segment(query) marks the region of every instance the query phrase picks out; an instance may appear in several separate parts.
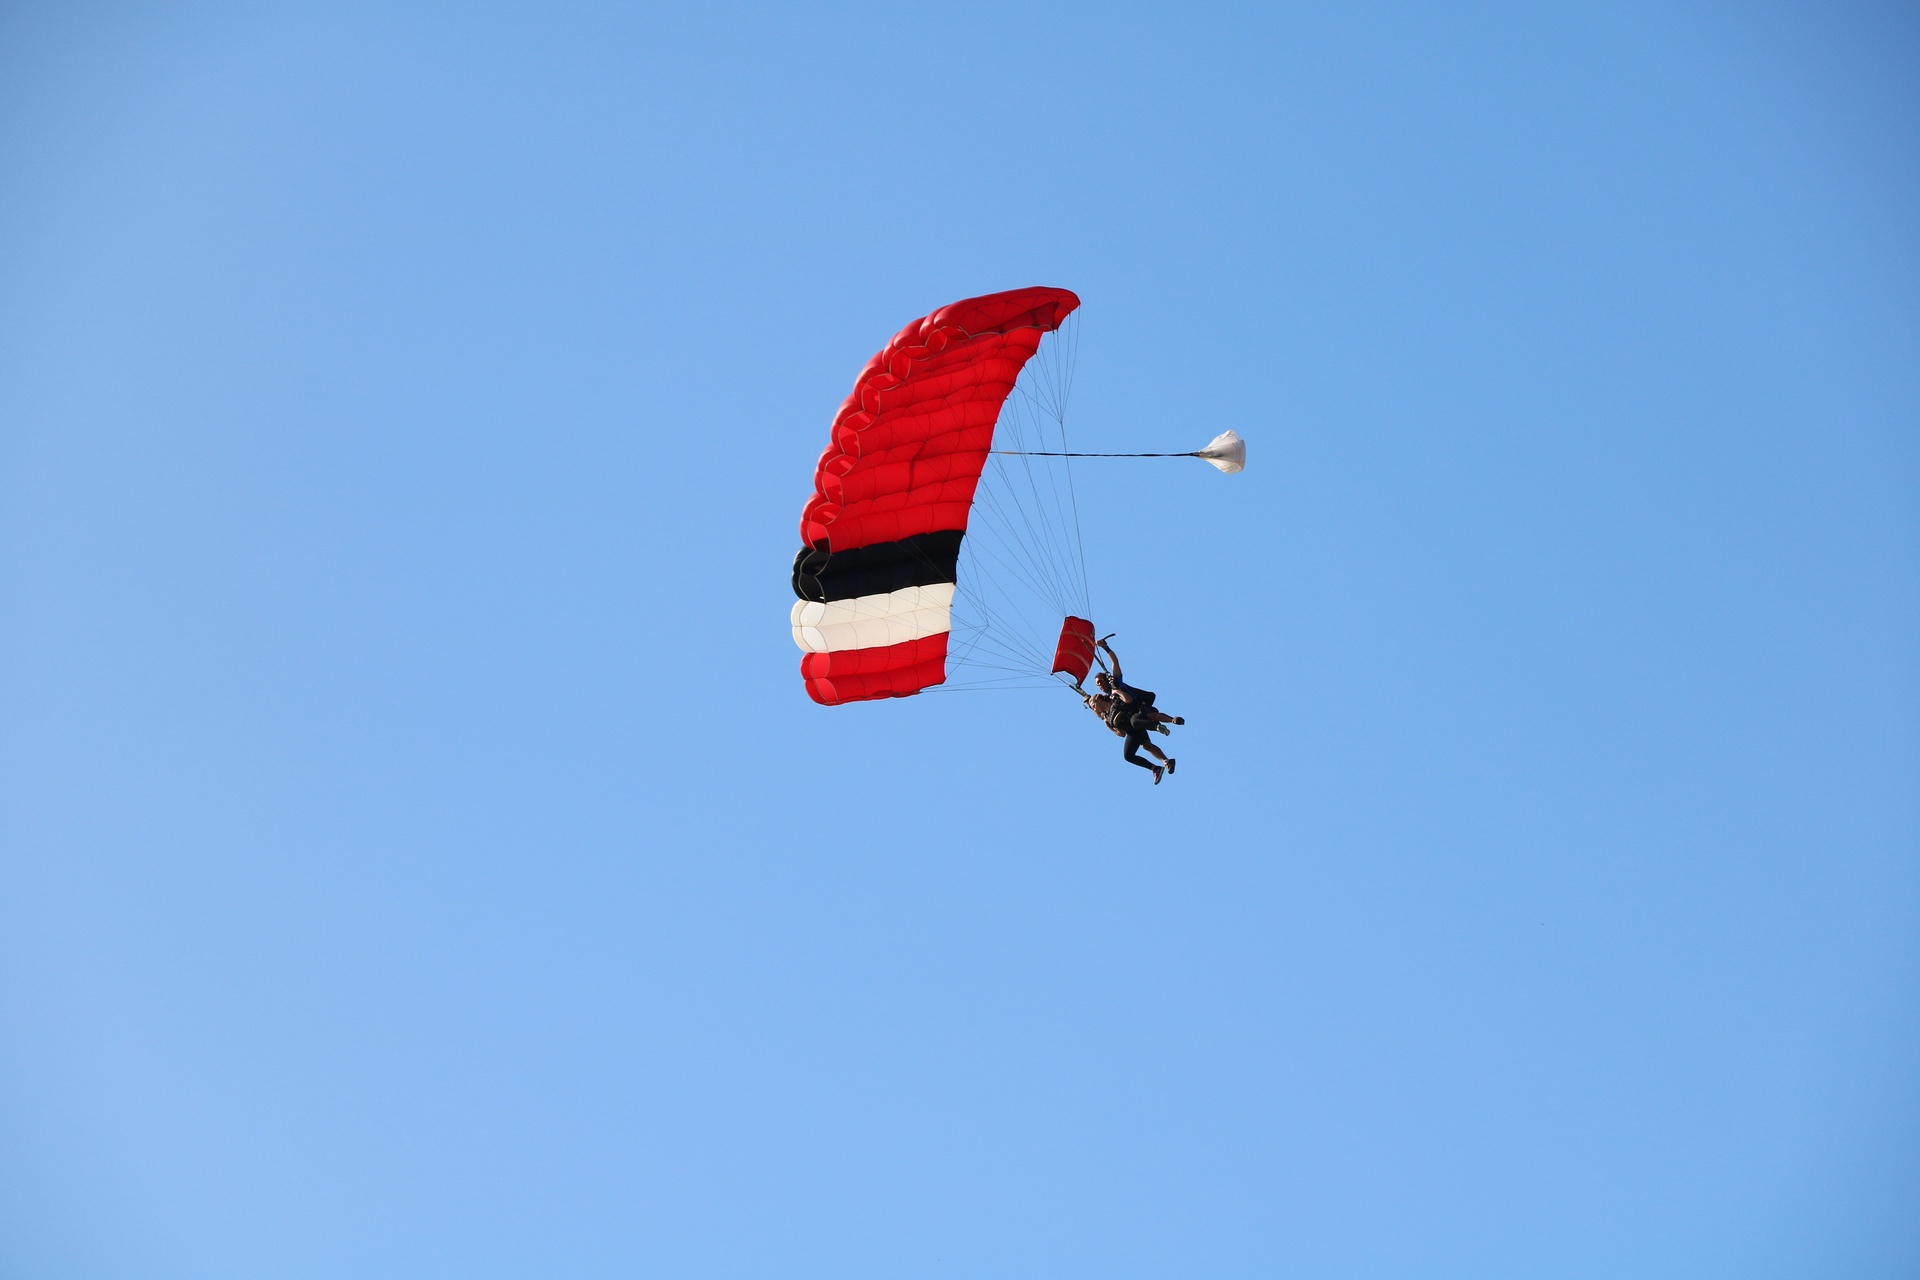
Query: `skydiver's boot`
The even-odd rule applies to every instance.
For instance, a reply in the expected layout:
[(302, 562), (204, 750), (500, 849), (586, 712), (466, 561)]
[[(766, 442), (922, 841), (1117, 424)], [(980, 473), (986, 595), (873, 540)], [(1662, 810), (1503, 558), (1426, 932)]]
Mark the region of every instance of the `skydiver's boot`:
[(1174, 716), (1172, 722), (1173, 724), (1180, 725), (1184, 725), (1185, 722), (1184, 717)]
[(1166, 770), (1159, 766), (1153, 766), (1154, 785), (1159, 785)]
[(1156, 731), (1164, 735), (1170, 735), (1170, 729), (1167, 728), (1165, 724), (1156, 724), (1154, 727)]
[(1175, 758), (1168, 758), (1165, 767), (1167, 775), (1173, 775), (1177, 762)]

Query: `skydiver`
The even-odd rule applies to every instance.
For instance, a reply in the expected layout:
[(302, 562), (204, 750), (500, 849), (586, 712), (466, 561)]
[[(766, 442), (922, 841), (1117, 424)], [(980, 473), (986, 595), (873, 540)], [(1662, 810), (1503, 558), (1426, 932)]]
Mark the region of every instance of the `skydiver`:
[[(1100, 660), (1103, 670), (1095, 676), (1096, 685), (1106, 694), (1126, 705), (1132, 720), (1140, 724), (1143, 730), (1156, 730), (1164, 735), (1170, 732), (1165, 726), (1169, 724), (1184, 725), (1184, 718), (1160, 712), (1154, 705), (1156, 696), (1153, 692), (1140, 689), (1125, 683), (1118, 657), (1107, 642), (1108, 637), (1096, 642), (1097, 648), (1106, 654), (1106, 659)], [(1104, 669), (1108, 664), (1107, 659), (1111, 659), (1111, 675)]]
[[(1148, 740), (1148, 729), (1135, 721), (1134, 714), (1126, 703), (1109, 693), (1088, 694), (1083, 691), (1083, 699), (1088, 707), (1098, 715), (1111, 731), (1124, 739), (1123, 757), (1127, 762), (1150, 770), (1154, 776), (1154, 783), (1158, 786), (1164, 773), (1172, 772), (1176, 763)], [(1141, 758), (1137, 753), (1143, 748), (1162, 763), (1155, 764)]]
[[(1151, 770), (1157, 786), (1164, 775), (1175, 772), (1177, 763), (1149, 741), (1148, 734), (1154, 730), (1167, 734), (1166, 724), (1184, 724), (1184, 719), (1159, 712), (1153, 705), (1155, 694), (1124, 683), (1117, 656), (1103, 638), (1098, 645), (1112, 661), (1112, 675), (1104, 669), (1094, 677), (1100, 693), (1088, 694), (1083, 691), (1083, 700), (1124, 743), (1123, 757), (1127, 762)], [(1157, 765), (1141, 759), (1138, 752), (1143, 748), (1162, 763)]]

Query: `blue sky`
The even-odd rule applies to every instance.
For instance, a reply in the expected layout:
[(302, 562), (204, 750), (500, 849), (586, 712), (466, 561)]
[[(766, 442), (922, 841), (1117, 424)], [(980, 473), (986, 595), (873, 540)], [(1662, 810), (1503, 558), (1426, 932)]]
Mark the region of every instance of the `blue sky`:
[[(1894, 1277), (1920, 1266), (1916, 1002), (1917, 510), (1919, 24), (1895, 5), (1416, 5), (1228, 7), (13, 7), (0, 36), (0, 1270), (36, 1277), (738, 1276)], [(1230, 426), (1251, 442), (1244, 476), (1183, 464), (1083, 472), (1082, 519), (1094, 595), (1136, 678), (1185, 716), (1178, 777), (1155, 789), (1072, 700), (1044, 692), (953, 695), (823, 710), (803, 697), (786, 619), (796, 522), (828, 421), (864, 359), (903, 323), (959, 297), (1037, 283), (1084, 298), (1072, 422), (1088, 448), (1188, 449)]]

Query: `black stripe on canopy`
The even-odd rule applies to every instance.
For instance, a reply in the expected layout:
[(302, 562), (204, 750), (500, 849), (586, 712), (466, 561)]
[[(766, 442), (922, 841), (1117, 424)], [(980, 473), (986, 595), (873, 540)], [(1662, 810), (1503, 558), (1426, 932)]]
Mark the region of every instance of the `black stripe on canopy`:
[(794, 592), (802, 600), (827, 602), (889, 592), (906, 587), (955, 582), (958, 553), (965, 531), (946, 529), (850, 550), (828, 551), (824, 545), (802, 549), (795, 557), (792, 576)]

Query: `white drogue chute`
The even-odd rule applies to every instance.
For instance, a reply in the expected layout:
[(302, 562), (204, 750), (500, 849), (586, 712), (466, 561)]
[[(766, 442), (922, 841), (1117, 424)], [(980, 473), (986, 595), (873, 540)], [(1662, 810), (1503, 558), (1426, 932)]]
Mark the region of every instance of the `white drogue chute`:
[(1223, 473), (1238, 473), (1244, 469), (1246, 452), (1245, 442), (1236, 432), (1229, 430), (1218, 435), (1204, 448), (1190, 455), (1203, 459)]

